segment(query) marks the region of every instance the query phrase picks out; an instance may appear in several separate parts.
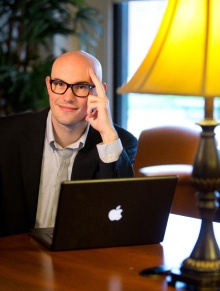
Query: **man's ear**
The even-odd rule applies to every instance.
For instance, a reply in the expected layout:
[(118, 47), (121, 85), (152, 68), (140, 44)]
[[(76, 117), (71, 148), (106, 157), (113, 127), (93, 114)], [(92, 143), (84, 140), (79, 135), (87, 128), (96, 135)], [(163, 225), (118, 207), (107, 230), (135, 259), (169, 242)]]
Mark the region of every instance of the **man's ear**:
[(102, 84), (106, 93), (107, 89), (108, 88), (106, 83), (102, 83)]
[(50, 89), (50, 85), (49, 80), (50, 82), (50, 78), (48, 75), (45, 79), (46, 84), (48, 93), (49, 93)]

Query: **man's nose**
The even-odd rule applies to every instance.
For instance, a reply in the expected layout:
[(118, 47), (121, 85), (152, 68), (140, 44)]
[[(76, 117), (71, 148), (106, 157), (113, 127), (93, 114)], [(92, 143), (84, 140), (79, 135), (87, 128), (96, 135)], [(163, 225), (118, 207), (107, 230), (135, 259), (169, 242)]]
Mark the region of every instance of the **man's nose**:
[(66, 101), (71, 101), (76, 98), (76, 97), (73, 92), (71, 87), (69, 87), (65, 93), (64, 92), (63, 99)]

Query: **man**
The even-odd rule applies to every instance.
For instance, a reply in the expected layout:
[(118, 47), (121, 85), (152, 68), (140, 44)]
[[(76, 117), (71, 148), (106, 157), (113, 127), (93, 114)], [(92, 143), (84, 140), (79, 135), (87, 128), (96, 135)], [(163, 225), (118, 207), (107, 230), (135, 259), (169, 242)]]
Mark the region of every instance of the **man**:
[[(54, 226), (60, 183), (64, 180), (96, 179), (133, 176), (133, 164), (137, 146), (137, 139), (132, 135), (112, 122), (108, 99), (105, 94), (107, 87), (105, 83), (101, 84), (102, 72), (101, 65), (97, 59), (83, 51), (74, 51), (63, 54), (56, 59), (52, 67), (51, 76), (46, 77), (46, 84), (49, 96), (50, 107), (38, 113), (22, 114), (0, 119), (0, 237), (29, 231), (33, 226), (40, 227)], [(62, 167), (66, 172), (65, 178), (60, 174)]]

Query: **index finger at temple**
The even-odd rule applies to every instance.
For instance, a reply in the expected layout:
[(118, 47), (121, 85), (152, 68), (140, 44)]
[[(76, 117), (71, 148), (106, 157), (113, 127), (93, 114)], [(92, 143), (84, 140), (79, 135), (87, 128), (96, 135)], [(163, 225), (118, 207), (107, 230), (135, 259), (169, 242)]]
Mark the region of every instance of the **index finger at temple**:
[(99, 96), (105, 96), (105, 91), (103, 85), (97, 76), (92, 68), (89, 69), (89, 74), (96, 88), (97, 94)]

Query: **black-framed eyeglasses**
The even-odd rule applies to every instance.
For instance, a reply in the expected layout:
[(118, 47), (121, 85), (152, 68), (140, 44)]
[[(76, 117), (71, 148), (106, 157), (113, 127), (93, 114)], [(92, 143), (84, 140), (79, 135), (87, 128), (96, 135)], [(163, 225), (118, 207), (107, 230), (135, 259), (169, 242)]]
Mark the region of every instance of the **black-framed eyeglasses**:
[(53, 80), (52, 79), (49, 81), (51, 89), (53, 93), (61, 95), (65, 93), (68, 89), (70, 87), (74, 95), (81, 98), (84, 98), (88, 96), (91, 90), (92, 89), (96, 86), (85, 83), (83, 83), (69, 84), (63, 81), (57, 79)]

